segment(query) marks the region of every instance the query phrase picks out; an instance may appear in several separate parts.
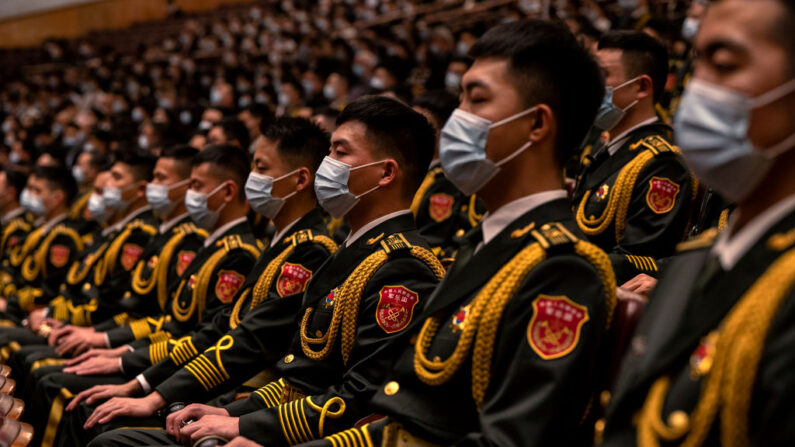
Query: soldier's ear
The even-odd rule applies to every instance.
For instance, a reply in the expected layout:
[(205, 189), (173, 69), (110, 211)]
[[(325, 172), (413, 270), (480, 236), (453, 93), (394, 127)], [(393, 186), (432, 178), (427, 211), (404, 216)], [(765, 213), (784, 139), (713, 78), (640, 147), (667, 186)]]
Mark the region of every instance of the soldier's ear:
[(306, 167), (300, 167), (296, 175), (297, 180), (295, 190), (300, 192), (308, 188), (314, 187), (312, 183), (314, 179), (311, 171)]
[(398, 163), (393, 159), (388, 159), (384, 161), (384, 172), (380, 181), (379, 182), (379, 186), (386, 186), (394, 182), (398, 174), (400, 167)]

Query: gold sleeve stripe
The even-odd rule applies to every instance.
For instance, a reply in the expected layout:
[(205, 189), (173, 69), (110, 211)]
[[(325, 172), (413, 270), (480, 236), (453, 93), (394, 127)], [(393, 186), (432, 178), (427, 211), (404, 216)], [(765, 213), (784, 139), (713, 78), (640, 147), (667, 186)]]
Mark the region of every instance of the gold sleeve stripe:
[(209, 361), (206, 357), (202, 355), (196, 358), (197, 364), (200, 365), (208, 371), (215, 380), (217, 384), (221, 384), (230, 377), (225, 374)]
[(152, 364), (158, 363), (168, 355), (168, 349), (167, 347), (168, 341), (160, 341), (150, 345), (149, 348), (150, 360)]
[(208, 390), (214, 388), (217, 384), (212, 375), (200, 361), (198, 357), (194, 362), (190, 362), (194, 370), (203, 377), (206, 382)]
[(176, 347), (171, 352), (170, 356), (175, 365), (179, 366), (185, 364), (198, 355), (198, 353), (193, 344), (192, 339), (188, 338), (188, 339), (178, 343)]
[(122, 326), (127, 323), (129, 317), (127, 313), (122, 313), (115, 315), (113, 318), (114, 322), (119, 326)]
[(277, 409), (278, 411), (279, 419), (284, 435), (288, 442), (288, 444), (293, 445), (298, 444), (288, 431), (288, 426), (284, 412), (285, 405), (280, 405)]
[(139, 319), (130, 323), (129, 325), (135, 339), (139, 339), (147, 336), (151, 334), (151, 329), (149, 323), (144, 319)]
[(206, 376), (202, 372), (195, 368), (193, 362), (192, 362), (185, 366), (185, 369), (193, 375), (197, 379), (204, 389), (208, 391), (213, 388), (209, 383)]
[(259, 396), (269, 407), (277, 407), (280, 403), (280, 399), (283, 389), (283, 388), (279, 383), (271, 382), (255, 391), (255, 395)]

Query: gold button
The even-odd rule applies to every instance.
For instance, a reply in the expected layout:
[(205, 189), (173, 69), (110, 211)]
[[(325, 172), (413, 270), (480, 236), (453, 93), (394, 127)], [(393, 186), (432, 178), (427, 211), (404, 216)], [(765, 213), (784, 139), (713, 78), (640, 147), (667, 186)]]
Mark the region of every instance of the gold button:
[(288, 364), (292, 362), (294, 359), (295, 358), (293, 354), (289, 354), (284, 358), (284, 362)]
[(465, 233), (464, 229), (459, 229), (456, 233), (456, 237), (463, 237)]
[(608, 406), (611, 398), (611, 395), (609, 391), (605, 390), (600, 393), (600, 402), (602, 407), (605, 408)]
[(90, 284), (86, 283), (83, 286), (83, 290), (86, 291), (90, 290), (91, 288)]
[(131, 297), (131, 293), (128, 291), (124, 293), (124, 299), (129, 299)]
[(689, 416), (684, 411), (678, 410), (671, 413), (668, 417), (668, 424), (672, 429), (677, 431), (684, 430), (688, 430), (689, 422)]
[(322, 337), (323, 335), (322, 331), (318, 330), (317, 330), (315, 334), (318, 338)]
[(395, 394), (399, 391), (399, 386), (398, 382), (394, 381), (390, 381), (385, 385), (384, 389), (384, 393), (389, 396), (391, 396)]
[(603, 436), (605, 427), (605, 419), (600, 419), (595, 422), (594, 427), (594, 440), (595, 444), (601, 444), (603, 440)]

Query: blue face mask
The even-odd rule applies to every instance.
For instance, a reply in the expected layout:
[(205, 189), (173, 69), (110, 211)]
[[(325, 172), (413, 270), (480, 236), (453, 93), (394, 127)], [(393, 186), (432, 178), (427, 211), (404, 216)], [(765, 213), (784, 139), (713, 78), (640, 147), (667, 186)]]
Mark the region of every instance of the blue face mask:
[(217, 210), (209, 210), (207, 202), (209, 198), (224, 187), (227, 183), (222, 183), (208, 194), (201, 193), (191, 189), (187, 191), (185, 198), (186, 209), (195, 223), (200, 227), (207, 230), (213, 229), (220, 215), (221, 210), (225, 207), (226, 202), (220, 206)]
[(111, 215), (111, 213), (106, 206), (102, 195), (96, 193), (92, 193), (87, 204), (87, 206), (91, 219), (101, 224), (105, 223)]
[(272, 177), (254, 172), (250, 173), (245, 186), (245, 191), (247, 199), (252, 208), (258, 213), (269, 219), (276, 217), (284, 205), (286, 200), (298, 192), (294, 191), (284, 197), (274, 197), (272, 194), (273, 184), (278, 181), (286, 178), (296, 173), (299, 169), (293, 171), (275, 179)]
[(453, 184), (462, 192), (468, 196), (478, 191), (490, 181), (499, 171), (501, 166), (514, 158), (533, 144), (529, 141), (498, 162), (487, 159), (486, 147), (490, 129), (506, 124), (529, 114), (536, 110), (536, 106), (526, 110), (495, 123), (483, 118), (460, 109), (456, 109), (441, 130), (440, 145), (440, 160), (443, 171)]
[(369, 163), (355, 167), (326, 156), (317, 171), (314, 186), (316, 195), (321, 206), (324, 209), (334, 218), (340, 218), (347, 214), (360, 200), (363, 196), (373, 191), (379, 187), (378, 185), (363, 193), (357, 196), (350, 192), (348, 186), (349, 176), (352, 171), (385, 162), (385, 160)]
[(635, 99), (630, 105), (623, 109), (616, 106), (613, 102), (613, 93), (617, 90), (629, 85), (640, 78), (636, 77), (621, 84), (615, 87), (605, 86), (605, 95), (594, 122), (594, 126), (604, 131), (609, 131), (619, 124), (629, 109), (639, 102)]
[(681, 147), (684, 158), (697, 177), (727, 200), (737, 204), (747, 198), (756, 188), (770, 169), (778, 156), (792, 149), (795, 144), (795, 133), (773, 146), (762, 150), (755, 149), (747, 137), (751, 111), (783, 98), (795, 91), (795, 79), (754, 98), (694, 78), (687, 86), (675, 118), (674, 128), (677, 142)]

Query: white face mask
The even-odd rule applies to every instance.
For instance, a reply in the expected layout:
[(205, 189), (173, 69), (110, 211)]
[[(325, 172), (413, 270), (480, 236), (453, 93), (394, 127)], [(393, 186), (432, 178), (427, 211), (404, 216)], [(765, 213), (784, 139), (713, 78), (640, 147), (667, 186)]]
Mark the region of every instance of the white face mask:
[(146, 196), (147, 201), (156, 213), (162, 217), (168, 216), (176, 208), (177, 204), (181, 199), (174, 201), (171, 200), (169, 196), (171, 190), (178, 188), (190, 182), (189, 178), (168, 186), (151, 183), (147, 183)]
[(363, 168), (385, 162), (387, 160), (383, 160), (352, 167), (345, 163), (326, 156), (317, 171), (314, 185), (317, 198), (320, 204), (332, 217), (340, 218), (346, 215), (360, 200), (364, 196), (377, 189), (379, 184), (357, 196), (351, 193), (348, 186), (350, 172)]
[(186, 208), (191, 217), (198, 226), (207, 230), (213, 229), (220, 215), (221, 210), (226, 206), (226, 201), (216, 210), (210, 210), (207, 203), (208, 199), (224, 187), (227, 183), (223, 183), (207, 194), (202, 193), (191, 189), (186, 192), (185, 201)]
[(531, 146), (532, 142), (528, 141), (509, 155), (498, 162), (494, 162), (487, 158), (486, 147), (490, 130), (508, 123), (525, 116), (535, 111), (537, 107), (532, 107), (495, 123), (483, 118), (460, 109), (455, 110), (442, 129), (440, 140), (440, 159), (443, 171), (453, 184), (466, 195), (474, 194), (489, 182), (499, 171), (501, 166), (514, 158)]
[(761, 150), (753, 147), (747, 136), (752, 111), (792, 94), (795, 89), (795, 78), (759, 96), (753, 98), (741, 93), (710, 84), (699, 79), (694, 79), (688, 84), (675, 117), (674, 127), (676, 138), (686, 161), (698, 178), (730, 202), (739, 203), (748, 197), (756, 188), (771, 168), (777, 157), (791, 150), (795, 144), (795, 133), (771, 147)]
[(274, 197), (272, 194), (273, 184), (294, 174), (301, 169), (297, 169), (275, 179), (273, 177), (253, 172), (250, 173), (245, 186), (245, 191), (247, 199), (254, 210), (268, 219), (272, 219), (276, 217), (288, 199), (298, 192), (294, 191), (283, 197)]
[(90, 215), (93, 220), (101, 224), (105, 223), (107, 221), (111, 214), (110, 210), (105, 206), (103, 195), (95, 193), (91, 193), (87, 206)]

